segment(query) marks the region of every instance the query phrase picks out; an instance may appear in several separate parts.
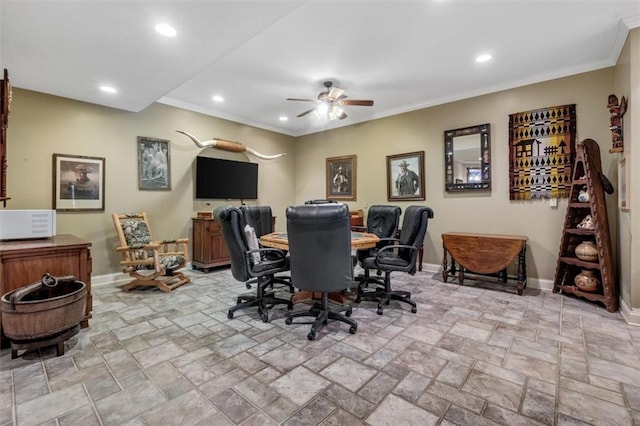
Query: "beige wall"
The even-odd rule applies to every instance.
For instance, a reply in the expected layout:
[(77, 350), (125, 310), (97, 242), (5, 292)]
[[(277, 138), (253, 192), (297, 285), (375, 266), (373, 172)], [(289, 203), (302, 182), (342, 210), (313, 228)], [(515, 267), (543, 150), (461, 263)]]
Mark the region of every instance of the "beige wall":
[[(191, 218), (196, 210), (209, 210), (228, 203), (223, 201), (212, 202), (194, 201), (192, 166), (197, 154), (247, 160), (244, 154), (222, 152), (209, 148), (202, 150), (184, 136), (176, 133), (176, 129), (188, 131), (204, 140), (215, 136), (243, 142), (261, 152), (269, 154), (287, 152), (287, 156), (271, 161), (249, 159), (259, 163), (259, 202), (271, 204), (276, 211), (283, 211), (294, 199), (294, 171), (293, 138), (196, 113), (156, 104), (139, 113), (132, 113), (14, 88), (7, 147), (8, 165), (7, 183), (9, 200), (6, 207), (10, 209), (48, 209), (52, 207), (52, 153), (104, 157), (106, 173), (105, 196), (106, 204), (104, 212), (57, 213), (57, 232), (74, 234), (92, 242), (93, 276), (120, 272), (119, 258), (113, 249), (118, 245), (110, 214), (145, 211), (149, 214), (154, 239), (165, 239), (191, 235)], [(137, 135), (170, 140), (171, 180), (171, 191), (138, 191)], [(237, 199), (229, 202), (237, 205)]]
[[(567, 205), (566, 199), (562, 199), (557, 208), (552, 208), (546, 200), (524, 201), (510, 201), (508, 182), (508, 114), (550, 106), (576, 103), (577, 107), (578, 139), (592, 138), (600, 143), (605, 174), (615, 181), (616, 171), (615, 159), (607, 152), (610, 146), (609, 119), (606, 103), (613, 86), (613, 69), (610, 68), (421, 110), (340, 129), (299, 138), (296, 154), (296, 198), (297, 202), (325, 195), (325, 157), (357, 154), (357, 200), (348, 204), (354, 209), (377, 204), (387, 204), (386, 173), (386, 155), (425, 150), (426, 204), (434, 210), (435, 218), (430, 222), (425, 245), (425, 263), (440, 264), (442, 258), (441, 233), (451, 231), (515, 234), (529, 236), (527, 260), (528, 277), (553, 281), (562, 228)], [(491, 123), (492, 180), (494, 185), (490, 194), (448, 194), (444, 192), (443, 131), (484, 123)], [(616, 232), (615, 196), (608, 196), (610, 220), (614, 242), (617, 237)], [(417, 202), (396, 203), (404, 208)]]
[[(9, 208), (51, 208), (52, 153), (106, 157), (106, 208), (104, 213), (58, 213), (58, 233), (72, 233), (93, 242), (94, 276), (118, 272), (115, 235), (110, 216), (112, 212), (148, 211), (155, 239), (191, 235), (191, 218), (194, 211), (211, 209), (226, 202), (207, 203), (193, 200), (192, 163), (201, 150), (174, 130), (184, 129), (204, 139), (215, 136), (243, 142), (264, 153), (288, 152), (287, 156), (270, 162), (260, 160), (260, 203), (269, 203), (278, 217), (277, 229), (285, 229), (284, 211), (287, 205), (325, 196), (325, 157), (357, 154), (358, 200), (348, 203), (353, 209), (387, 202), (386, 155), (425, 150), (426, 204), (436, 212), (425, 243), (425, 263), (440, 264), (442, 256), (440, 233), (450, 231), (520, 234), (530, 237), (527, 259), (529, 277), (552, 281), (567, 200), (561, 200), (557, 208), (551, 208), (546, 200), (509, 202), (508, 173), (508, 114), (548, 106), (577, 103), (578, 139), (593, 138), (601, 144), (604, 173), (615, 178), (617, 161), (608, 152), (610, 141), (606, 98), (613, 91), (614, 72), (611, 68), (479, 97), (294, 139), (286, 136), (175, 108), (156, 104), (139, 113), (131, 113), (17, 89), (14, 94), (8, 137), (8, 180)], [(443, 131), (487, 122), (491, 123), (493, 188), (490, 194), (446, 194), (444, 190), (443, 151)], [(172, 191), (138, 191), (136, 136), (145, 136), (171, 140)], [(223, 153), (207, 148), (207, 154), (228, 158), (243, 155)], [(617, 245), (617, 215), (611, 213), (612, 233)], [(615, 211), (616, 198), (609, 195), (610, 211)], [(404, 208), (412, 202), (399, 203)]]
[(635, 184), (640, 178), (640, 171), (637, 166), (640, 162), (640, 149), (636, 148), (640, 131), (640, 108), (634, 106), (634, 100), (640, 99), (640, 35), (640, 29), (635, 29), (630, 32), (615, 68), (615, 92), (619, 98), (626, 96), (629, 101), (627, 111), (623, 118), (624, 129), (623, 127), (624, 152), (615, 155), (616, 161), (626, 157), (630, 173), (629, 186), (630, 200), (630, 211), (618, 211), (620, 240), (619, 279), (623, 302), (629, 308), (640, 308), (640, 264), (632, 259), (638, 259), (640, 254), (640, 242), (637, 237), (635, 241), (631, 236), (640, 234), (640, 223), (637, 219), (640, 203)]

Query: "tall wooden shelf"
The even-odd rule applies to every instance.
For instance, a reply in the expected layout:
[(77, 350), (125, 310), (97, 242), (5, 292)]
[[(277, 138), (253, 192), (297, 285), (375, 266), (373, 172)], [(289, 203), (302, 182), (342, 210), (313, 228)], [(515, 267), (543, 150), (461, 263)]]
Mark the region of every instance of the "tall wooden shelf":
[[(595, 302), (601, 302), (610, 313), (618, 310), (618, 295), (615, 277), (607, 212), (599, 146), (593, 139), (586, 139), (576, 145), (576, 157), (574, 165), (570, 196), (564, 223), (554, 282), (554, 292), (568, 293)], [(595, 292), (584, 291), (575, 286), (574, 277), (584, 269), (593, 271), (601, 284)], [(575, 248), (584, 241), (593, 241), (597, 247), (598, 259), (594, 261), (585, 261), (577, 258), (575, 254)], [(591, 215), (593, 223), (593, 229), (582, 229), (576, 227), (587, 215)], [(588, 191), (589, 199), (586, 203), (578, 201), (578, 195), (585, 187)]]

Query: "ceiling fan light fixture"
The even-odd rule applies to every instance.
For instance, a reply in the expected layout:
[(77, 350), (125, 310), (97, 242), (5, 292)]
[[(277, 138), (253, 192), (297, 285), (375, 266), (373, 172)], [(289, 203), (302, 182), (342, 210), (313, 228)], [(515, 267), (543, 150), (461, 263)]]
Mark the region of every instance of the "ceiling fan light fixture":
[(334, 105), (329, 111), (328, 116), (331, 121), (338, 119), (342, 119), (346, 118), (346, 114), (343, 109), (339, 107)]
[(161, 23), (157, 25), (156, 24), (155, 30), (160, 34), (167, 37), (175, 37), (177, 33), (175, 29), (170, 25), (166, 23)]

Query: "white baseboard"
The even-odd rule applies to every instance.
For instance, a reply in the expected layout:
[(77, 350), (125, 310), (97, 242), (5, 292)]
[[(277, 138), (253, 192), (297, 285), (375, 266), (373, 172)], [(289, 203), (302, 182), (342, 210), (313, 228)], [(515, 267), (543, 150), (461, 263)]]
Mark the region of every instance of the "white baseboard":
[(628, 324), (633, 325), (640, 326), (640, 309), (632, 308), (629, 307), (624, 300), (620, 296), (619, 300), (620, 310), (621, 314), (625, 320)]
[(128, 274), (120, 273), (113, 273), (111, 274), (99, 275), (91, 277), (91, 284), (92, 288), (96, 287), (109, 285), (118, 283), (122, 281), (130, 280), (131, 279)]

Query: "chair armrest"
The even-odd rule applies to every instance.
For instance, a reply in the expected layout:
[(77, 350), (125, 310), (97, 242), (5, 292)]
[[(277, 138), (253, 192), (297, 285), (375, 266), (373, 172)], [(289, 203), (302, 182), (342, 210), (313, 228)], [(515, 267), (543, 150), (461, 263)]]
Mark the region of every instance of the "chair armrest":
[(169, 244), (171, 243), (178, 244), (188, 244), (189, 240), (189, 238), (178, 238), (180, 239), (176, 239), (157, 241), (153, 243), (165, 244)]
[(124, 251), (129, 251), (150, 250), (157, 250), (160, 248), (161, 244), (153, 242), (138, 247), (136, 246), (121, 246), (116, 248), (116, 250), (121, 252)]
[(380, 248), (378, 252), (376, 257), (380, 257), (380, 254), (385, 252), (388, 251), (403, 248), (405, 249), (409, 249), (413, 251), (417, 251), (419, 249), (411, 245), (395, 244), (392, 245), (390, 245)]
[[(247, 265), (249, 265), (248, 271), (251, 276), (255, 277), (272, 274), (284, 270), (287, 264), (287, 259), (286, 254), (283, 250), (272, 248), (260, 248), (258, 249), (245, 251), (245, 261)], [(258, 263), (254, 263), (251, 254), (260, 253), (262, 260)], [(266, 260), (264, 255), (269, 254), (275, 255), (273, 259)]]

